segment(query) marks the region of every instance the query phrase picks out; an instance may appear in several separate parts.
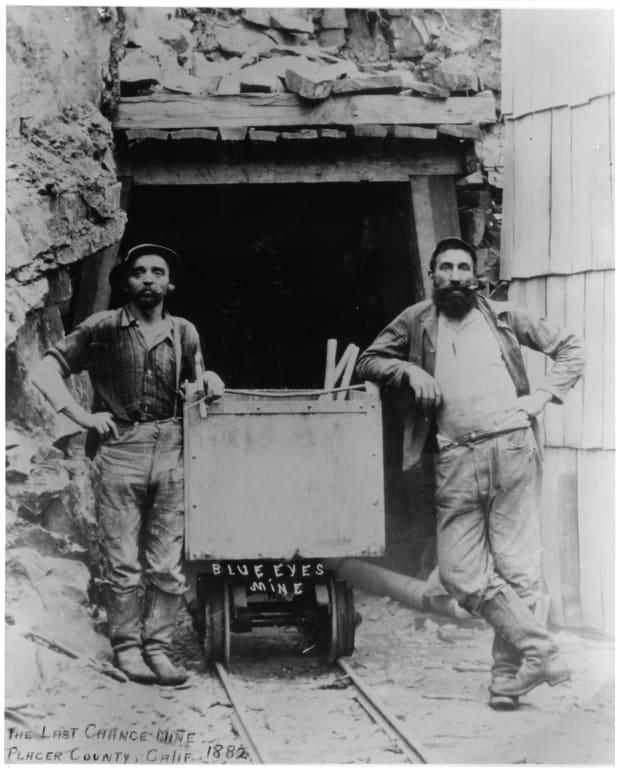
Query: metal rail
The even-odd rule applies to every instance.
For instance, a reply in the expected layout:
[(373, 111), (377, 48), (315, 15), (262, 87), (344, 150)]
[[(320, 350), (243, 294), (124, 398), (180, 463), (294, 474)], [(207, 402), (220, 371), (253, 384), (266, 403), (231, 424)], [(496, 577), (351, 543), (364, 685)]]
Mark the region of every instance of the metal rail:
[(246, 742), (251, 759), (254, 763), (265, 764), (267, 761), (265, 753), (261, 750), (252, 736), (246, 724), (242, 708), (240, 706), (232, 685), (232, 683), (223, 665), (219, 662), (215, 662), (215, 669), (237, 715), (242, 736), (240, 738)]
[[(420, 743), (413, 740), (407, 733), (393, 714), (385, 707), (342, 658), (338, 658), (335, 663), (345, 674), (358, 693), (357, 700), (369, 715), (391, 739), (395, 740), (407, 761), (413, 764), (425, 764), (436, 761), (429, 758), (429, 754), (426, 748), (422, 749)], [(240, 731), (240, 738), (246, 743), (251, 760), (255, 763), (262, 764), (269, 762), (265, 753), (253, 737), (245, 720), (244, 713), (233, 687), (232, 682), (224, 666), (220, 662), (215, 662), (215, 670), (229, 698), (238, 719)]]
[(428, 760), (421, 750), (400, 726), (397, 720), (377, 698), (373, 695), (371, 691), (357, 676), (348, 664), (342, 658), (338, 658), (336, 663), (340, 668), (347, 675), (362, 697), (359, 701), (369, 714), (388, 735), (396, 739), (408, 760), (415, 764), (426, 764)]

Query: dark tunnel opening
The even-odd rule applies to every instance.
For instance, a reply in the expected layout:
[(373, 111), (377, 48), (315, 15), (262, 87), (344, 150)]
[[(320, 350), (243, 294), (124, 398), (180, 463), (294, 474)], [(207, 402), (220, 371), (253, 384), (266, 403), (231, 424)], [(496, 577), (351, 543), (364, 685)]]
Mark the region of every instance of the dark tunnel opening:
[(339, 355), (350, 341), (364, 347), (389, 320), (414, 300), (407, 237), (406, 192), (400, 184), (315, 184), (170, 187), (134, 187), (129, 201), (129, 220), (123, 247), (146, 241), (162, 243), (180, 251), (186, 267), (186, 278), (170, 301), (170, 310), (191, 320), (200, 331), (207, 367), (219, 372), (232, 388), (315, 388), (323, 385), (326, 339), (332, 337), (339, 340)]

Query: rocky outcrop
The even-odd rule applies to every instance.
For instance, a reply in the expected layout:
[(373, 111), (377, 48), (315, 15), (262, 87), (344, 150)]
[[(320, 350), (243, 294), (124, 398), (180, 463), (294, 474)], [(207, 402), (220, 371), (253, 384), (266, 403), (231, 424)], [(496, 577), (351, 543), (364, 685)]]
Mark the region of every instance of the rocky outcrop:
[(124, 48), (120, 64), (121, 93), (128, 95), (169, 90), (166, 81), (180, 80), (182, 72), (192, 74), (202, 85), (200, 93), (235, 93), (234, 84), (218, 82), (213, 76), (233, 75), (237, 93), (242, 92), (243, 71), (264, 60), (270, 61), (290, 54), (312, 61), (332, 55), (350, 61), (363, 71), (374, 67), (382, 71), (393, 69), (408, 70), (418, 82), (439, 83), (450, 92), (477, 91), (487, 87), (499, 91), (499, 12), (485, 10), (469, 12), (398, 9), (269, 9), (145, 8), (127, 9)]
[[(96, 8), (24, 7), (7, 8), (7, 131), (6, 176), (6, 403), (9, 425), (6, 436), (6, 634), (8, 662), (6, 692), (8, 710), (37, 702), (37, 694), (60, 687), (68, 657), (33, 641), (33, 634), (68, 644), (96, 656), (109, 647), (92, 619), (97, 612), (97, 579), (101, 572), (96, 540), (90, 462), (85, 459), (78, 427), (55, 414), (29, 383), (28, 375), (46, 348), (62, 337), (71, 314), (73, 287), (79, 277), (79, 269), (86, 259), (121, 240), (126, 218), (120, 206), (120, 185), (116, 177), (111, 126), (98, 107), (107, 75), (110, 40), (116, 20)], [(89, 384), (85, 377), (73, 379), (73, 392), (83, 401), (88, 400)]]
[(6, 259), (7, 305), (6, 342), (13, 340), (28, 311), (42, 306), (55, 297), (50, 296), (50, 275), (60, 267), (70, 265), (119, 240), (123, 231), (126, 218), (120, 207), (120, 184), (116, 179), (111, 129), (108, 122), (92, 103), (82, 103), (65, 107), (57, 114), (29, 124), (22, 132), (21, 141), (13, 140), (7, 150), (7, 180), (6, 197), (7, 219)]

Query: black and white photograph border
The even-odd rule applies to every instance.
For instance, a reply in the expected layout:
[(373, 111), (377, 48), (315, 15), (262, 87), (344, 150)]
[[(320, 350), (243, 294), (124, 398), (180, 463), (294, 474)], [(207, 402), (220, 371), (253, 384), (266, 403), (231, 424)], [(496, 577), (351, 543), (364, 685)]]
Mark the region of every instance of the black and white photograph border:
[(614, 4), (497, 3), (490, 8), (438, 3), (429, 7), (220, 7), (3, 4), (6, 47), (5, 174), (6, 503), (4, 763), (262, 764), (613, 765), (615, 692), (614, 479), (615, 475)]

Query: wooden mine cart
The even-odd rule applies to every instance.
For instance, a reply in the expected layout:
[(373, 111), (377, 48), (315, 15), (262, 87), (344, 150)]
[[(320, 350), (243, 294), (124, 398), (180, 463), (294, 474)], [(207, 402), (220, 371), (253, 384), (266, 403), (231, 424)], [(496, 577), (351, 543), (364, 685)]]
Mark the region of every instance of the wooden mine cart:
[(186, 559), (198, 563), (197, 593), (199, 608), (196, 626), (204, 639), (207, 660), (229, 662), (231, 632), (247, 632), (258, 626), (300, 626), (313, 635), (317, 650), (331, 660), (353, 653), (355, 617), (352, 588), (330, 569), (339, 558), (382, 555), (385, 544), (381, 405), (378, 389), (371, 383), (341, 392), (271, 390), (226, 392), (221, 400), (207, 406), (200, 386), (187, 383), (184, 418), (186, 514)]

